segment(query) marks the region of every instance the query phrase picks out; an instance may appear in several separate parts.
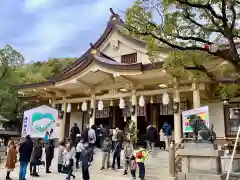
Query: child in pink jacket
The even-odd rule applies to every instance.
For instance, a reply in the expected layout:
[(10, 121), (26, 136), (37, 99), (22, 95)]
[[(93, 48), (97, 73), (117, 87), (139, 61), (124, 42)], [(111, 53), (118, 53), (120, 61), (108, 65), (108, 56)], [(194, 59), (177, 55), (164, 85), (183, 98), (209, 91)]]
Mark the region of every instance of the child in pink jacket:
[(131, 167), (130, 165), (131, 169), (131, 174), (134, 180), (135, 178), (136, 180), (136, 172), (137, 164), (135, 156), (132, 156), (130, 159), (130, 163)]

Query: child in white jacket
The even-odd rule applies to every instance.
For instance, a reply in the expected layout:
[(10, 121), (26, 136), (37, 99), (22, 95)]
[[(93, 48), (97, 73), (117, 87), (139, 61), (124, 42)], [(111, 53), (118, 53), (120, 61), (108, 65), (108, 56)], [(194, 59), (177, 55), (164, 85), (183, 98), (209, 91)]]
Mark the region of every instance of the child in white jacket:
[(75, 155), (76, 161), (76, 169), (79, 169), (79, 162), (81, 162), (81, 153), (84, 148), (83, 140), (82, 138), (78, 144), (77, 143), (76, 150), (76, 157)]

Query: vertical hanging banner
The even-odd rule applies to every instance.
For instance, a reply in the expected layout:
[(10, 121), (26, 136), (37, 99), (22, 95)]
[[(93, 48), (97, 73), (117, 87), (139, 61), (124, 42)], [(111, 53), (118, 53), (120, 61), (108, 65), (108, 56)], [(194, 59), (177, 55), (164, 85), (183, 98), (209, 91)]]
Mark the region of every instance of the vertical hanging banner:
[(49, 133), (52, 130), (51, 138), (53, 139), (55, 138), (59, 138), (59, 134), (60, 132), (59, 127), (58, 114), (58, 110), (55, 109), (45, 105), (35, 108), (31, 109), (24, 112), (23, 124), (22, 129), (22, 137), (26, 136), (28, 133), (31, 137), (36, 138), (43, 138), (48, 130)]
[(208, 106), (204, 106), (204, 107), (197, 108), (186, 111), (183, 111), (182, 114), (182, 122), (183, 120), (182, 125), (183, 133), (186, 133), (193, 132), (193, 131), (190, 125), (189, 119), (188, 119), (190, 115), (196, 115), (200, 117), (205, 123), (208, 128), (209, 126), (209, 108)]

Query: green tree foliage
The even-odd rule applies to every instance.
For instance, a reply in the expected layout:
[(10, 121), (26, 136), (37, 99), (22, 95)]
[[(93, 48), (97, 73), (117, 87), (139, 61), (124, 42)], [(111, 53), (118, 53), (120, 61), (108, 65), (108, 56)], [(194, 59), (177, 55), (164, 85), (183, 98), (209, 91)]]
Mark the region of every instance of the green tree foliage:
[(32, 62), (28, 64), (26, 64), (22, 66), (16, 70), (18, 75), (19, 75), (20, 79), (19, 83), (31, 83), (45, 81), (47, 78), (52, 76), (58, 73), (59, 72), (68, 65), (75, 61), (77, 59), (75, 58), (58, 58), (60, 59), (55, 58), (51, 58), (46, 61), (42, 61)]
[[(216, 58), (225, 60), (231, 64), (235, 72), (240, 72), (240, 59), (234, 41), (240, 37), (240, 31), (237, 22), (238, 13), (240, 12), (240, 2), (236, 0), (136, 0), (132, 7), (129, 8), (126, 13), (126, 23), (125, 27), (129, 30), (130, 34), (147, 42), (148, 44), (149, 53), (153, 60), (157, 57), (160, 51), (159, 46), (165, 45), (170, 47), (177, 51), (184, 52), (193, 51), (197, 53), (197, 57), (201, 52), (205, 57), (207, 53), (210, 59)], [(184, 66), (184, 70), (199, 71), (208, 76), (211, 80), (221, 83), (235, 83), (240, 82), (240, 78), (234, 72), (234, 76), (221, 78), (211, 72), (202, 64), (191, 63), (191, 66)], [(229, 48), (229, 51), (220, 46), (214, 53), (211, 48), (206, 48), (206, 43), (210, 47), (220, 38), (226, 43)], [(188, 57), (188, 53), (183, 53), (182, 57)], [(172, 55), (171, 61), (177, 56)]]
[[(149, 54), (152, 60), (155, 61), (161, 52), (161, 47), (167, 46), (173, 49), (164, 62), (166, 70), (175, 77), (190, 75), (196, 78), (204, 79), (208, 78), (215, 83), (219, 83), (218, 92), (223, 96), (230, 96), (239, 91), (239, 86), (235, 85), (240, 83), (240, 60), (235, 42), (240, 38), (240, 30), (237, 22), (240, 10), (240, 1), (236, 0), (136, 0), (134, 4), (126, 11), (126, 20), (125, 27), (128, 31), (130, 35), (147, 42)], [(216, 63), (224, 62), (216, 69), (220, 70), (212, 72), (208, 65)], [(227, 45), (219, 45), (217, 49), (213, 50), (215, 44), (220, 41)]]
[(7, 77), (13, 72), (9, 72), (9, 71), (13, 71), (20, 66), (21, 66), (24, 61), (24, 59), (22, 55), (11, 47), (12, 46), (7, 45), (1, 49), (0, 50), (0, 83), (6, 83), (6, 77)]
[(132, 121), (129, 121), (127, 125), (124, 130), (124, 131), (126, 134), (127, 138), (131, 140), (132, 144), (136, 145), (135, 144), (137, 143), (138, 137), (137, 139), (138, 131), (136, 125), (136, 123), (131, 120)]
[(54, 75), (60, 71), (65, 67), (73, 62), (77, 58), (60, 58), (62, 59), (51, 58), (47, 61), (40, 62), (24, 63), (24, 59), (22, 55), (10, 46), (8, 44), (0, 50), (0, 115), (7, 119), (11, 120), (4, 125), (8, 127), (12, 127), (12, 126), (21, 128), (21, 124), (23, 117), (23, 112), (27, 109), (34, 107), (34, 105), (24, 103), (21, 99), (18, 98), (18, 92), (14, 88), (15, 85), (25, 83), (30, 83), (44, 81), (49, 77)]

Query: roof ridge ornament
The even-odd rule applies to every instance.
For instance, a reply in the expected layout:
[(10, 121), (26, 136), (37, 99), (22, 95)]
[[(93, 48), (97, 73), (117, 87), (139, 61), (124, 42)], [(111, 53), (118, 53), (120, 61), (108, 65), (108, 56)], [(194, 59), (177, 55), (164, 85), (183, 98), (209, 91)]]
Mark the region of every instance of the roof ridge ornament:
[(114, 9), (110, 8), (110, 11), (112, 15), (111, 14), (110, 21), (122, 22), (121, 21), (119, 14), (117, 14), (112, 10)]

